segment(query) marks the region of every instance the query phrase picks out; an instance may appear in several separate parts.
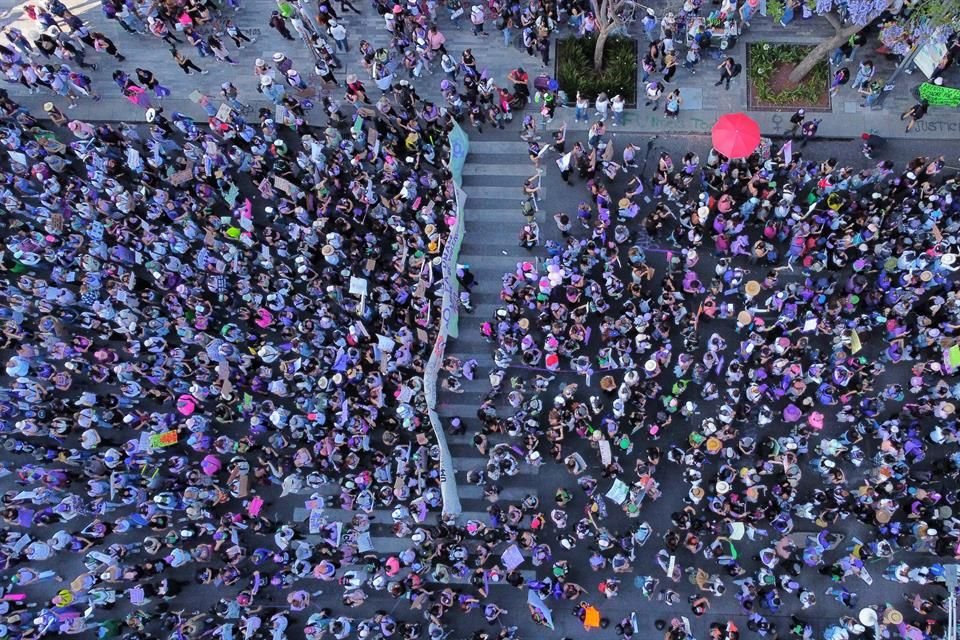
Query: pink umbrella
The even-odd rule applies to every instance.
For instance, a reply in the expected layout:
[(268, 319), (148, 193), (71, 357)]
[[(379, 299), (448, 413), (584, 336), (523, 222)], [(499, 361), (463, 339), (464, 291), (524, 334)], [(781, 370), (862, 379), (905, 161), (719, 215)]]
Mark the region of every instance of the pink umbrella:
[(743, 113), (735, 113), (722, 115), (712, 129), (712, 143), (714, 148), (723, 155), (731, 159), (744, 158), (752, 154), (760, 143), (760, 127), (753, 119)]

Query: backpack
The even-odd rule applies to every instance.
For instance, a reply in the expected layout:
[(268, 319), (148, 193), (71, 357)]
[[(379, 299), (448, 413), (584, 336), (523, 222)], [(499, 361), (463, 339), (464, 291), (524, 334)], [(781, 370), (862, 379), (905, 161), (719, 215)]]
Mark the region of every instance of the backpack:
[(732, 78), (739, 76), (742, 71), (742, 65), (739, 63), (735, 63), (732, 70), (731, 77)]

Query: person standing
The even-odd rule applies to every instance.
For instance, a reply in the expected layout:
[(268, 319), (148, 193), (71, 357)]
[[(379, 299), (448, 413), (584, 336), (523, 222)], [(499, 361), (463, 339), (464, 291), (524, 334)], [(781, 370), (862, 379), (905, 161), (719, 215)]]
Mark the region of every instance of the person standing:
[(291, 41), (295, 40), (286, 25), (285, 21), (278, 11), (272, 11), (270, 20), (269, 21), (269, 26), (275, 29), (284, 39)]
[(345, 52), (349, 52), (349, 47), (346, 28), (337, 20), (331, 19), (328, 31), (333, 39), (338, 50)]
[(103, 51), (114, 57), (121, 62), (125, 60), (125, 56), (121, 55), (115, 44), (110, 38), (99, 32), (95, 32), (91, 34), (94, 49), (98, 51)]
[(548, 67), (550, 63), (550, 42), (549, 35), (537, 39), (537, 49), (541, 56), (542, 64), (546, 67)]
[(622, 96), (618, 94), (613, 97), (611, 101), (610, 106), (613, 118), (613, 126), (623, 126), (624, 122), (624, 117), (625, 101)]
[(153, 72), (148, 69), (142, 68), (136, 68), (135, 71), (138, 81), (144, 86), (153, 91), (157, 98), (162, 99), (169, 96), (171, 92), (168, 88), (161, 85)]
[(716, 82), (714, 86), (719, 86), (725, 83), (725, 89), (730, 90), (730, 81), (734, 78), (738, 76), (741, 70), (741, 65), (737, 64), (733, 57), (728, 56), (717, 68), (721, 71), (720, 79)]
[(256, 37), (252, 38), (252, 39), (242, 32), (236, 24), (231, 20), (227, 18), (225, 25), (225, 30), (227, 34), (234, 42), (238, 49), (244, 49), (242, 42), (246, 42), (252, 44), (256, 41)]
[(787, 133), (788, 136), (792, 138), (796, 136), (797, 132), (800, 131), (805, 120), (805, 111), (803, 108), (799, 108), (790, 118), (791, 127)]
[(672, 52), (664, 53), (663, 60), (663, 82), (671, 83), (674, 75), (675, 75), (678, 65), (677, 56)]
[(589, 122), (588, 114), (589, 104), (589, 100), (578, 91), (577, 93), (575, 105), (575, 122), (579, 122), (581, 119), (585, 122)]
[(652, 42), (657, 39), (657, 33), (656, 31), (658, 23), (653, 9), (648, 8), (644, 17), (641, 21), (641, 24), (648, 40)]
[(667, 97), (665, 102), (664, 115), (665, 117), (678, 118), (680, 106), (682, 102), (682, 99), (680, 95), (680, 89), (678, 88), (672, 91)]
[(804, 122), (801, 128), (801, 135), (802, 139), (801, 148), (805, 147), (808, 142), (814, 138), (817, 133), (821, 119), (815, 119), (810, 121)]
[(487, 35), (484, 31), (485, 13), (483, 7), (480, 5), (474, 5), (471, 9), (470, 19), (473, 26), (473, 31), (474, 35), (483, 37)]

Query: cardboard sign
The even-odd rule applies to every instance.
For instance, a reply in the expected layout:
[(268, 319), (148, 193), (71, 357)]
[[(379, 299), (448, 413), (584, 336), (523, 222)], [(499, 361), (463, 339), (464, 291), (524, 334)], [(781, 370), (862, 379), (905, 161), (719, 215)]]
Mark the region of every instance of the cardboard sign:
[(349, 293), (352, 295), (366, 296), (368, 289), (368, 282), (366, 279), (350, 276)]
[(161, 448), (171, 446), (178, 442), (178, 432), (174, 430), (171, 430), (160, 434), (151, 435), (149, 443), (152, 448)]
[(948, 351), (949, 363), (951, 367), (955, 368), (960, 367), (960, 345), (952, 345)]
[(612, 455), (610, 441), (603, 439), (598, 442), (601, 456), (601, 461), (604, 466), (610, 465), (612, 461)]
[(622, 505), (626, 500), (629, 494), (629, 486), (619, 479), (615, 479), (612, 486), (604, 496), (619, 505)]
[(278, 189), (279, 189), (288, 195), (292, 195), (295, 191), (295, 187), (290, 181), (278, 176), (274, 178), (273, 185)]
[(173, 173), (170, 177), (170, 182), (175, 186), (180, 186), (193, 179), (193, 171), (191, 167)]
[(221, 103), (216, 114), (216, 118), (221, 121), (225, 122), (229, 122), (232, 118), (232, 109), (228, 104)]
[(862, 348), (862, 344), (858, 334), (855, 330), (851, 332), (851, 354), (855, 354), (859, 352)]
[(505, 550), (502, 555), (501, 558), (505, 567), (510, 571), (512, 571), (522, 564), (524, 561), (522, 554), (516, 544), (513, 544)]

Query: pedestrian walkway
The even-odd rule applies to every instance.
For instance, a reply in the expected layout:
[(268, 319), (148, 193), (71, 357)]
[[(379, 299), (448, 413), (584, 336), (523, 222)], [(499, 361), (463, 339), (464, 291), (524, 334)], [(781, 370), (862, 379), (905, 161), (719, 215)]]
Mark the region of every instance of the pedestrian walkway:
[[(219, 84), (230, 80), (240, 89), (240, 99), (254, 107), (272, 109), (272, 105), (257, 92), (253, 66), (257, 57), (269, 62), (277, 50), (288, 56), (303, 76), (313, 82), (313, 57), (301, 41), (286, 41), (268, 25), (272, 3), (245, 3), (241, 11), (231, 16), (236, 24), (258, 41), (234, 53), (240, 64), (233, 66), (190, 55), (209, 75), (186, 76), (174, 63), (165, 44), (151, 35), (133, 36), (103, 18), (96, 5), (73, 1), (65, 3), (113, 39), (127, 58), (120, 66), (131, 73), (136, 67), (148, 67), (173, 93), (164, 103), (168, 112), (179, 111), (200, 120), (204, 111), (188, 97), (198, 89), (219, 103)], [(787, 131), (792, 108), (779, 111), (751, 111), (746, 108), (747, 72), (732, 82), (730, 92), (713, 85), (716, 78), (715, 61), (703, 60), (695, 76), (681, 68), (671, 88), (679, 87), (684, 100), (679, 118), (669, 119), (642, 107), (628, 111), (623, 133), (707, 134), (720, 114), (746, 110), (761, 126), (763, 134), (774, 137)], [(925, 79), (918, 73), (901, 75), (896, 88), (887, 98), (882, 109), (860, 109), (858, 96), (846, 90), (833, 100), (831, 113), (824, 115), (818, 134), (824, 138), (855, 138), (865, 131), (891, 138), (906, 136), (936, 139), (960, 139), (960, 113), (955, 109), (935, 108), (907, 135), (899, 115), (916, 101), (910, 91)], [(442, 7), (437, 22), (447, 39), (446, 48), (456, 60), (465, 48), (471, 48), (480, 65), (500, 85), (506, 85), (507, 72), (521, 64), (532, 77), (541, 74), (553, 75), (554, 71), (515, 46), (504, 47), (499, 31), (485, 37), (474, 36), (468, 27), (455, 30)], [(116, 66), (109, 57), (99, 53), (90, 59), (101, 63), (99, 69), (89, 73), (104, 97), (99, 104), (84, 99), (70, 115), (85, 120), (140, 120), (138, 109), (116, 93), (110, 75)], [(351, 12), (343, 14), (352, 51), (338, 54), (344, 66), (334, 72), (341, 84), (349, 73), (367, 78), (358, 60), (357, 45), (362, 38), (378, 47), (390, 45), (390, 36), (380, 15), (364, 4), (361, 16)], [(760, 40), (805, 42), (831, 34), (830, 27), (822, 18), (794, 22), (788, 30), (775, 25), (769, 18), (755, 17), (750, 28), (728, 52), (742, 62), (745, 57), (745, 43)], [(442, 72), (438, 69), (413, 81), (422, 98), (444, 104), (439, 88)], [(43, 94), (30, 95), (23, 86), (4, 84), (14, 99), (37, 112), (51, 96)], [(33, 28), (23, 17), (20, 3), (2, 0), (0, 10), (7, 13), (0, 21), (27, 29)], [(877, 53), (860, 51), (858, 59), (868, 56), (878, 63), (878, 77), (891, 71), (893, 64)], [(572, 132), (588, 126), (574, 123), (570, 110), (561, 109), (557, 114), (568, 121)], [(324, 115), (317, 110), (308, 113), (307, 122), (321, 122)], [(635, 26), (632, 35), (645, 42), (640, 29)], [(558, 38), (571, 36), (570, 28), (561, 29)], [(343, 91), (335, 89), (330, 96), (340, 99)], [(187, 54), (193, 47), (178, 45)]]

